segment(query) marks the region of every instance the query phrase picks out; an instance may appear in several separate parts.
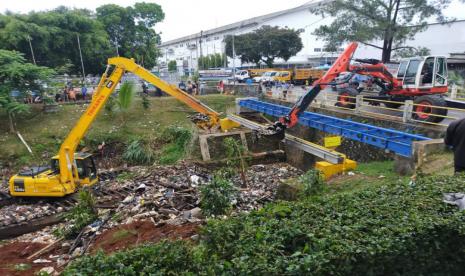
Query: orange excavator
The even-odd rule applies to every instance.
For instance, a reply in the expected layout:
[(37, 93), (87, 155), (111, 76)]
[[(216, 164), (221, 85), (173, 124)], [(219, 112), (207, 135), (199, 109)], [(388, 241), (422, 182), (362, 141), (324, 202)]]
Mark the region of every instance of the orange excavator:
[[(324, 76), (314, 82), (313, 87), (296, 102), (289, 113), (264, 131), (262, 135), (284, 138), (285, 130), (297, 124), (300, 114), (305, 111), (318, 94), (329, 85), (336, 86), (346, 83), (356, 74), (369, 76), (380, 89), (379, 96), (368, 97), (368, 101), (372, 99), (385, 99), (390, 101), (386, 103), (390, 108), (399, 107), (406, 100), (410, 99), (414, 101), (413, 115), (416, 120), (435, 122), (441, 121), (447, 114), (447, 109), (440, 107), (447, 107), (446, 101), (443, 96), (448, 90), (447, 81), (447, 67), (446, 58), (442, 56), (431, 56), (410, 58), (401, 62), (396, 76), (392, 75), (384, 64), (374, 59), (354, 59), (358, 63), (351, 64), (353, 55), (358, 47), (358, 43), (352, 42), (336, 60)], [(355, 97), (360, 92), (351, 86), (340, 89), (338, 97), (338, 105), (347, 108), (355, 108)], [(341, 73), (344, 73), (342, 79), (337, 80)]]

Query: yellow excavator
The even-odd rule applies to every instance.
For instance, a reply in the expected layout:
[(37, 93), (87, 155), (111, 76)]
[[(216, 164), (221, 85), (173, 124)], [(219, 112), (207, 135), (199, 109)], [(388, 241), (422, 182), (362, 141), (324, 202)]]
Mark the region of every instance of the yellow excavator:
[(184, 103), (202, 115), (195, 118), (194, 123), (201, 129), (226, 131), (240, 125), (228, 119), (220, 119), (220, 114), (204, 104), (194, 97), (186, 93), (174, 85), (170, 85), (137, 64), (131, 59), (120, 57), (109, 58), (106, 71), (102, 76), (91, 102), (83, 114), (63, 142), (57, 155), (52, 158), (50, 166), (34, 167), (20, 172), (10, 178), (9, 187), (11, 196), (30, 197), (62, 197), (75, 192), (79, 187), (95, 185), (98, 181), (97, 170), (91, 154), (83, 152), (76, 152), (77, 146), (105, 104), (125, 73), (130, 72), (134, 74)]

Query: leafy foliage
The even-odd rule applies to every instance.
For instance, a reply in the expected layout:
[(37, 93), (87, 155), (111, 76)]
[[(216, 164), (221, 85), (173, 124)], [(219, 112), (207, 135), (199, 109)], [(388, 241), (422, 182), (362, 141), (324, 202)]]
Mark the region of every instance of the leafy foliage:
[(101, 73), (108, 57), (119, 55), (131, 58), (135, 58), (137, 62), (148, 68), (154, 67), (159, 52), (156, 46), (160, 40), (159, 34), (154, 30), (154, 25), (164, 19), (164, 14), (160, 6), (154, 3), (140, 2), (131, 7), (123, 7), (112, 4), (104, 5), (97, 8), (96, 12), (85, 9), (68, 8), (63, 6), (47, 11), (33, 12), (23, 14), (8, 12), (0, 15), (0, 49), (15, 50), (25, 53), (28, 60), (33, 61), (30, 45), (32, 46), (37, 64), (55, 68), (61, 73), (76, 74), (81, 74), (81, 65), (79, 52), (77, 48), (77, 36), (79, 36), (84, 65), (86, 73), (94, 74)]
[(87, 256), (78, 261), (71, 264), (62, 275), (94, 275), (98, 274), (105, 275), (185, 275), (192, 270), (192, 265), (196, 260), (193, 250), (187, 243), (182, 241), (172, 242), (163, 241), (155, 245), (149, 246), (144, 246), (124, 252), (120, 252), (107, 256), (102, 251), (93, 256)]
[(224, 67), (226, 56), (218, 53), (209, 55), (205, 56), (202, 56), (198, 58), (198, 68), (201, 70), (212, 68), (215, 68)]
[(156, 63), (159, 52), (156, 46), (160, 41), (160, 36), (154, 29), (155, 24), (163, 20), (164, 16), (161, 6), (155, 3), (138, 2), (132, 7), (123, 7), (113, 4), (102, 5), (96, 9), (97, 19), (103, 26), (109, 36), (112, 48), (117, 50), (118, 55), (135, 58), (141, 64), (147, 68), (152, 68)]
[(426, 56), (431, 54), (431, 50), (425, 47), (420, 47), (416, 48), (412, 47), (407, 47), (409, 48), (402, 48), (395, 51), (394, 56), (394, 57), (399, 58), (405, 58), (419, 56)]
[[(265, 25), (258, 29), (252, 32), (240, 35), (234, 36), (234, 43), (236, 55), (239, 56), (242, 62), (250, 62), (258, 64), (262, 62), (271, 68), (275, 58), (281, 58), (287, 61), (291, 57), (297, 54), (302, 49), (303, 45), (298, 31), (291, 29), (287, 29)], [(232, 44), (233, 40), (233, 36), (228, 36), (225, 38), (226, 46), (226, 52), (227, 56), (232, 57), (234, 56)]]
[(234, 185), (230, 180), (226, 178), (220, 173), (216, 173), (212, 179), (208, 184), (202, 186), (200, 191), (201, 191), (200, 203), (203, 213), (208, 216), (217, 216), (226, 214), (230, 209), (232, 205), (232, 201), (234, 198), (237, 191)]
[(311, 196), (319, 194), (325, 189), (325, 182), (322, 175), (321, 171), (315, 169), (311, 169), (306, 172), (306, 173), (299, 177), (299, 181), (302, 185), (303, 189), (302, 190), (305, 196)]
[(27, 90), (28, 91), (34, 90), (41, 91), (42, 87), (40, 84), (45, 82), (47, 78), (53, 75), (54, 71), (48, 68), (35, 65), (27, 62), (22, 54), (16, 51), (0, 50), (0, 108), (5, 110), (8, 115), (10, 127), (10, 131), (15, 132), (14, 119), (17, 114), (25, 113), (29, 111), (29, 106), (21, 103), (22, 98), (20, 99), (15, 99), (10, 96), (10, 92), (13, 90), (18, 90), (23, 97)]
[(172, 125), (164, 129), (161, 136), (162, 141), (168, 144), (163, 147), (160, 158), (160, 164), (173, 164), (183, 157), (186, 152), (187, 146), (191, 142), (192, 138), (192, 134), (190, 130), (176, 125)]
[(148, 164), (152, 163), (154, 159), (154, 155), (151, 149), (144, 141), (136, 139), (131, 142), (130, 142), (125, 151), (123, 154), (123, 159), (127, 162), (134, 165)]
[(142, 95), (142, 99), (141, 103), (144, 110), (146, 110), (150, 108), (151, 104), (149, 100), (147, 95), (145, 93)]
[(245, 154), (245, 150), (241, 143), (237, 140), (231, 137), (227, 137), (229, 138), (224, 139), (224, 144), (226, 153), (227, 161), (227, 167), (225, 168), (229, 173), (230, 177), (238, 173), (240, 174), (242, 182), (242, 186), (245, 187), (247, 186), (247, 182), (245, 173), (247, 167), (247, 163), (244, 156)]
[(79, 197), (78, 204), (70, 211), (64, 215), (65, 220), (69, 222), (67, 224), (60, 232), (66, 239), (74, 238), (80, 233), (82, 229), (94, 221), (98, 218), (98, 214), (95, 205), (95, 200), (89, 190), (81, 190), (79, 193)]
[(168, 70), (169, 72), (173, 72), (177, 71), (177, 65), (176, 60), (172, 60), (168, 62)]
[(113, 55), (109, 43), (109, 37), (102, 24), (95, 19), (95, 15), (92, 11), (84, 9), (70, 9), (62, 6), (53, 10), (37, 12), (31, 12), (27, 14), (6, 13), (0, 15), (0, 49), (17, 50), (26, 54), (27, 59), (31, 62), (33, 61), (29, 43), (29, 38), (33, 48), (35, 59), (38, 64), (50, 67), (60, 67), (60, 71), (67, 73), (81, 73), (81, 66), (79, 54), (77, 47), (77, 35), (79, 35), (84, 64), (87, 73), (100, 73), (103, 67), (106, 63), (106, 58)]
[[(336, 0), (329, 3), (325, 3), (317, 8), (315, 12), (324, 15), (329, 15), (334, 18), (331, 24), (321, 26), (315, 30), (314, 34), (324, 39), (329, 49), (335, 49), (343, 43), (348, 42), (356, 41), (382, 50), (382, 61), (387, 62), (390, 60), (392, 51), (402, 49), (404, 43), (418, 32), (424, 30), (427, 26), (428, 20), (434, 17), (441, 22), (446, 20), (442, 12), (446, 6), (450, 3), (450, 0), (437, 1), (433, 0), (347, 0)], [(376, 41), (383, 41), (382, 45), (374, 44)]]
[(66, 271), (67, 275), (96, 273), (119, 275), (131, 275), (139, 273), (189, 274), (254, 275), (459, 275), (464, 274), (465, 260), (462, 247), (465, 242), (464, 212), (460, 212), (456, 206), (447, 205), (442, 202), (442, 193), (465, 190), (465, 176), (420, 176), (414, 184), (396, 183), (371, 187), (367, 189), (309, 198), (298, 202), (283, 202), (269, 205), (259, 211), (224, 220), (210, 220), (204, 228), (200, 244), (192, 245), (185, 242), (165, 242), (107, 256), (100, 254), (96, 256), (83, 258), (73, 263)]
[(133, 82), (131, 82), (127, 81), (122, 84), (118, 93), (118, 99), (117, 103), (120, 110), (123, 111), (127, 111), (131, 106), (134, 99), (135, 91)]

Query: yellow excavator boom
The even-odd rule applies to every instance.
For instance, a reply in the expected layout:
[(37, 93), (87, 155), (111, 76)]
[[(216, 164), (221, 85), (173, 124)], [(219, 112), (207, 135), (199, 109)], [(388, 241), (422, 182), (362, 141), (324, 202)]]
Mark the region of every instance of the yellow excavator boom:
[[(183, 102), (194, 110), (203, 114), (206, 120), (201, 120), (196, 122), (197, 126), (204, 129), (217, 129), (224, 125), (223, 129), (239, 126), (226, 119), (220, 119), (218, 113), (195, 98), (173, 85), (168, 84), (144, 68), (135, 63), (134, 60), (121, 57), (108, 58), (108, 65), (106, 70), (102, 77), (89, 105), (63, 142), (56, 157), (52, 164), (57, 164), (56, 168), (38, 173), (33, 172), (24, 174), (20, 174), (13, 176), (10, 180), (10, 194), (17, 196), (62, 196), (68, 194), (73, 193), (78, 185), (91, 185), (97, 181), (96, 177), (87, 175), (85, 181), (79, 177), (87, 168), (84, 166), (92, 166), (86, 162), (89, 156), (80, 155), (75, 153), (78, 145), (120, 81), (125, 72), (130, 72), (144, 80), (152, 84), (170, 95)], [(81, 167), (77, 166), (77, 161), (82, 162)], [(109, 72), (113, 65), (111, 75)], [(79, 167), (82, 171), (77, 171)], [(85, 171), (84, 174), (90, 174)]]

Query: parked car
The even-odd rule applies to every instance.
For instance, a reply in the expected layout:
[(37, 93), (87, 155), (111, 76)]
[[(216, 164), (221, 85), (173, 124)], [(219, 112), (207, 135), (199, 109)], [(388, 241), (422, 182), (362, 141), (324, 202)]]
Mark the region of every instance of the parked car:
[(279, 72), (276, 71), (266, 71), (262, 76), (254, 77), (254, 82), (267, 82), (272, 81), (274, 76)]

